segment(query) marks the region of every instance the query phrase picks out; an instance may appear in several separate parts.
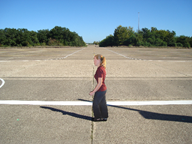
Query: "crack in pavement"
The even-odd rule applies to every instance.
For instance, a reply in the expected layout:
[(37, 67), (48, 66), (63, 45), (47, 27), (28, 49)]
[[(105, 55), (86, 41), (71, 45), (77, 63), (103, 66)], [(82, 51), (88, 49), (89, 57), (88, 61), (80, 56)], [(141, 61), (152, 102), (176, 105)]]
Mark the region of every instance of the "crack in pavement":
[[(93, 137), (94, 128), (94, 124), (92, 120), (91, 125), (91, 144), (93, 144), (93, 139), (94, 135)], [(95, 69), (94, 68), (94, 64), (91, 66), (93, 67), (93, 71), (92, 76), (93, 76), (92, 85), (92, 91), (94, 88), (94, 73)], [(94, 116), (94, 114), (92, 109), (91, 107), (92, 115), (92, 119)], [(94, 47), (93, 54), (93, 58), (95, 55), (95, 49)], [(92, 99), (93, 97), (94, 97), (93, 95)], [(92, 101), (93, 101), (94, 100), (92, 100)]]

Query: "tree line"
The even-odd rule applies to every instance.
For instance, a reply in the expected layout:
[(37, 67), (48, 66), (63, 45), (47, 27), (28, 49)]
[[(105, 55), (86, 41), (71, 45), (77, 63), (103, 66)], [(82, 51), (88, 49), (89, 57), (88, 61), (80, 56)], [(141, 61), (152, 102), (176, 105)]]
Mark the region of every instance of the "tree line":
[(56, 26), (54, 28), (50, 30), (46, 29), (42, 30), (38, 30), (38, 32), (32, 31), (30, 31), (26, 29), (18, 29), (10, 28), (0, 29), (0, 46), (2, 47), (19, 46), (84, 46), (87, 44), (82, 40), (84, 39), (75, 32), (71, 32), (68, 28)]
[(143, 46), (150, 47), (157, 46), (168, 47), (166, 46), (173, 47), (184, 47), (188, 48), (192, 47), (192, 37), (188, 37), (183, 35), (178, 37), (176, 35), (175, 31), (163, 30), (158, 30), (157, 28), (153, 27), (150, 28), (152, 29), (144, 28), (143, 28), (137, 32), (135, 32), (133, 31), (133, 27), (122, 27), (121, 25), (117, 27), (114, 32), (114, 35), (110, 35), (108, 36), (100, 42), (99, 41), (99, 45), (100, 47), (113, 46)]

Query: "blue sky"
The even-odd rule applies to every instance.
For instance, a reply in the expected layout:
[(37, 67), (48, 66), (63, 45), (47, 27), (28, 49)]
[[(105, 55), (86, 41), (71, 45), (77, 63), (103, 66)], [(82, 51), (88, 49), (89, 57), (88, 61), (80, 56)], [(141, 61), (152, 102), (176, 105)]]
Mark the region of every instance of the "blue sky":
[(138, 11), (140, 14), (140, 28), (148, 28), (155, 27), (159, 30), (166, 30), (175, 31), (177, 36), (182, 35), (188, 36), (192, 36), (192, 0), (0, 0), (0, 16), (0, 29), (9, 28), (24, 28), (36, 31), (44, 29), (48, 29), (50, 30), (56, 26), (59, 26), (69, 28), (70, 31), (74, 31), (83, 37), (84, 41), (89, 43), (95, 41), (101, 41), (107, 36), (114, 33), (115, 28), (116, 28), (120, 25), (129, 27), (130, 25), (136, 31), (138, 28)]

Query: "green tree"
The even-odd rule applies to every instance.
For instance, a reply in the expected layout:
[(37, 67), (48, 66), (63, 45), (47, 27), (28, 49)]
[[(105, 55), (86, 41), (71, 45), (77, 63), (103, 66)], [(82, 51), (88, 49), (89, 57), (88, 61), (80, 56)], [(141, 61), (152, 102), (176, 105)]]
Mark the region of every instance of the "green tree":
[(28, 46), (45, 45), (56, 45), (63, 46), (61, 45), (79, 46), (84, 46), (86, 45), (82, 37), (81, 37), (75, 32), (71, 32), (69, 29), (61, 27), (55, 26), (51, 31), (47, 30), (40, 30), (37, 32), (33, 31), (29, 31), (26, 29), (9, 29), (11, 28), (0, 29), (0, 46)]
[(147, 42), (148, 38), (152, 37), (151, 36), (151, 31), (147, 28), (142, 28), (142, 31), (141, 32), (143, 36), (143, 41), (146, 42)]
[(121, 25), (117, 27), (114, 32), (114, 39), (115, 45), (119, 46), (120, 45), (127, 44), (127, 39), (130, 39), (128, 38), (134, 34), (133, 28), (132, 27), (126, 28), (128, 27), (122, 27)]
[(50, 38), (54, 39), (58, 41), (59, 41), (59, 45), (63, 45), (76, 46), (84, 46), (86, 45), (84, 41), (83, 42), (83, 38), (79, 36), (76, 32), (72, 32), (67, 28), (64, 27), (64, 28), (58, 26), (54, 27), (54, 28), (50, 30), (49, 37)]
[(30, 44), (34, 46), (36, 46), (39, 42), (37, 35), (38, 34), (34, 31), (30, 31), (30, 41), (31, 43)]
[(181, 43), (183, 46), (184, 47), (190, 48), (188, 47), (190, 47), (190, 43), (188, 42), (190, 42), (190, 38), (183, 35), (182, 35), (178, 37), (177, 38), (177, 43)]
[(176, 35), (175, 31), (169, 32), (171, 31), (167, 30), (168, 33), (165, 38), (165, 42), (166, 42), (168, 46), (174, 46), (175, 48), (176, 44), (176, 40), (175, 35)]
[(136, 38), (136, 42), (135, 46), (142, 46), (143, 44), (143, 33), (139, 31), (139, 32), (135, 34)]
[(16, 40), (18, 45), (24, 46), (28, 46), (33, 45), (33, 43), (31, 39), (30, 33), (31, 32), (26, 29), (18, 29), (18, 33), (17, 40)]
[(114, 32), (114, 36), (111, 35), (102, 40), (99, 45), (102, 46), (110, 46), (114, 45), (119, 46), (119, 45), (123, 45), (146, 46), (148, 47), (153, 46), (172, 46), (177, 47), (175, 46), (184, 47), (188, 47), (188, 48), (192, 46), (192, 37), (188, 37), (184, 36), (176, 37), (176, 35), (175, 31), (163, 30), (158, 30), (157, 28), (153, 27), (151, 27), (151, 29), (146, 28), (142, 28), (141, 30), (136, 33), (134, 32), (132, 27), (126, 28), (128, 27), (122, 27), (121, 25), (117, 27)]
[(163, 30), (159, 30), (156, 32), (159, 38), (163, 41), (167, 41), (167, 40), (169, 33), (168, 31)]
[(3, 36), (4, 42), (3, 42), (5, 46), (16, 46), (16, 42), (17, 30), (15, 29), (5, 28), (3, 34), (4, 32)]
[(163, 39), (157, 38), (155, 42), (155, 46), (163, 46), (163, 42), (165, 41), (161, 40)]
[(110, 35), (108, 36), (99, 43), (100, 48), (101, 47), (112, 46), (114, 45), (114, 36), (112, 35)]
[(45, 43), (43, 44), (48, 44), (49, 40), (48, 35), (49, 37), (49, 30), (47, 29), (43, 30), (38, 30), (37, 37), (40, 43), (42, 44)]
[(5, 33), (3, 29), (0, 29), (0, 46), (4, 46), (6, 39)]
[(192, 48), (192, 37), (189, 38), (189, 43)]

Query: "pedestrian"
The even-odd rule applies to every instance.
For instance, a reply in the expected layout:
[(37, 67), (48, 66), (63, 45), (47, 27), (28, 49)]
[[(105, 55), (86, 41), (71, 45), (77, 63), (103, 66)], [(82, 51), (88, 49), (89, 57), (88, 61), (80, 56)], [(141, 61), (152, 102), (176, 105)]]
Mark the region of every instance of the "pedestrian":
[(97, 83), (96, 87), (94, 89), (89, 95), (93, 96), (94, 94), (93, 104), (92, 109), (93, 107), (94, 117), (93, 121), (107, 121), (108, 115), (108, 111), (106, 101), (106, 96), (107, 88), (105, 84), (106, 70), (106, 61), (105, 57), (99, 54), (98, 54), (94, 56), (94, 65), (97, 66), (97, 70), (94, 76), (95, 80), (96, 78)]

